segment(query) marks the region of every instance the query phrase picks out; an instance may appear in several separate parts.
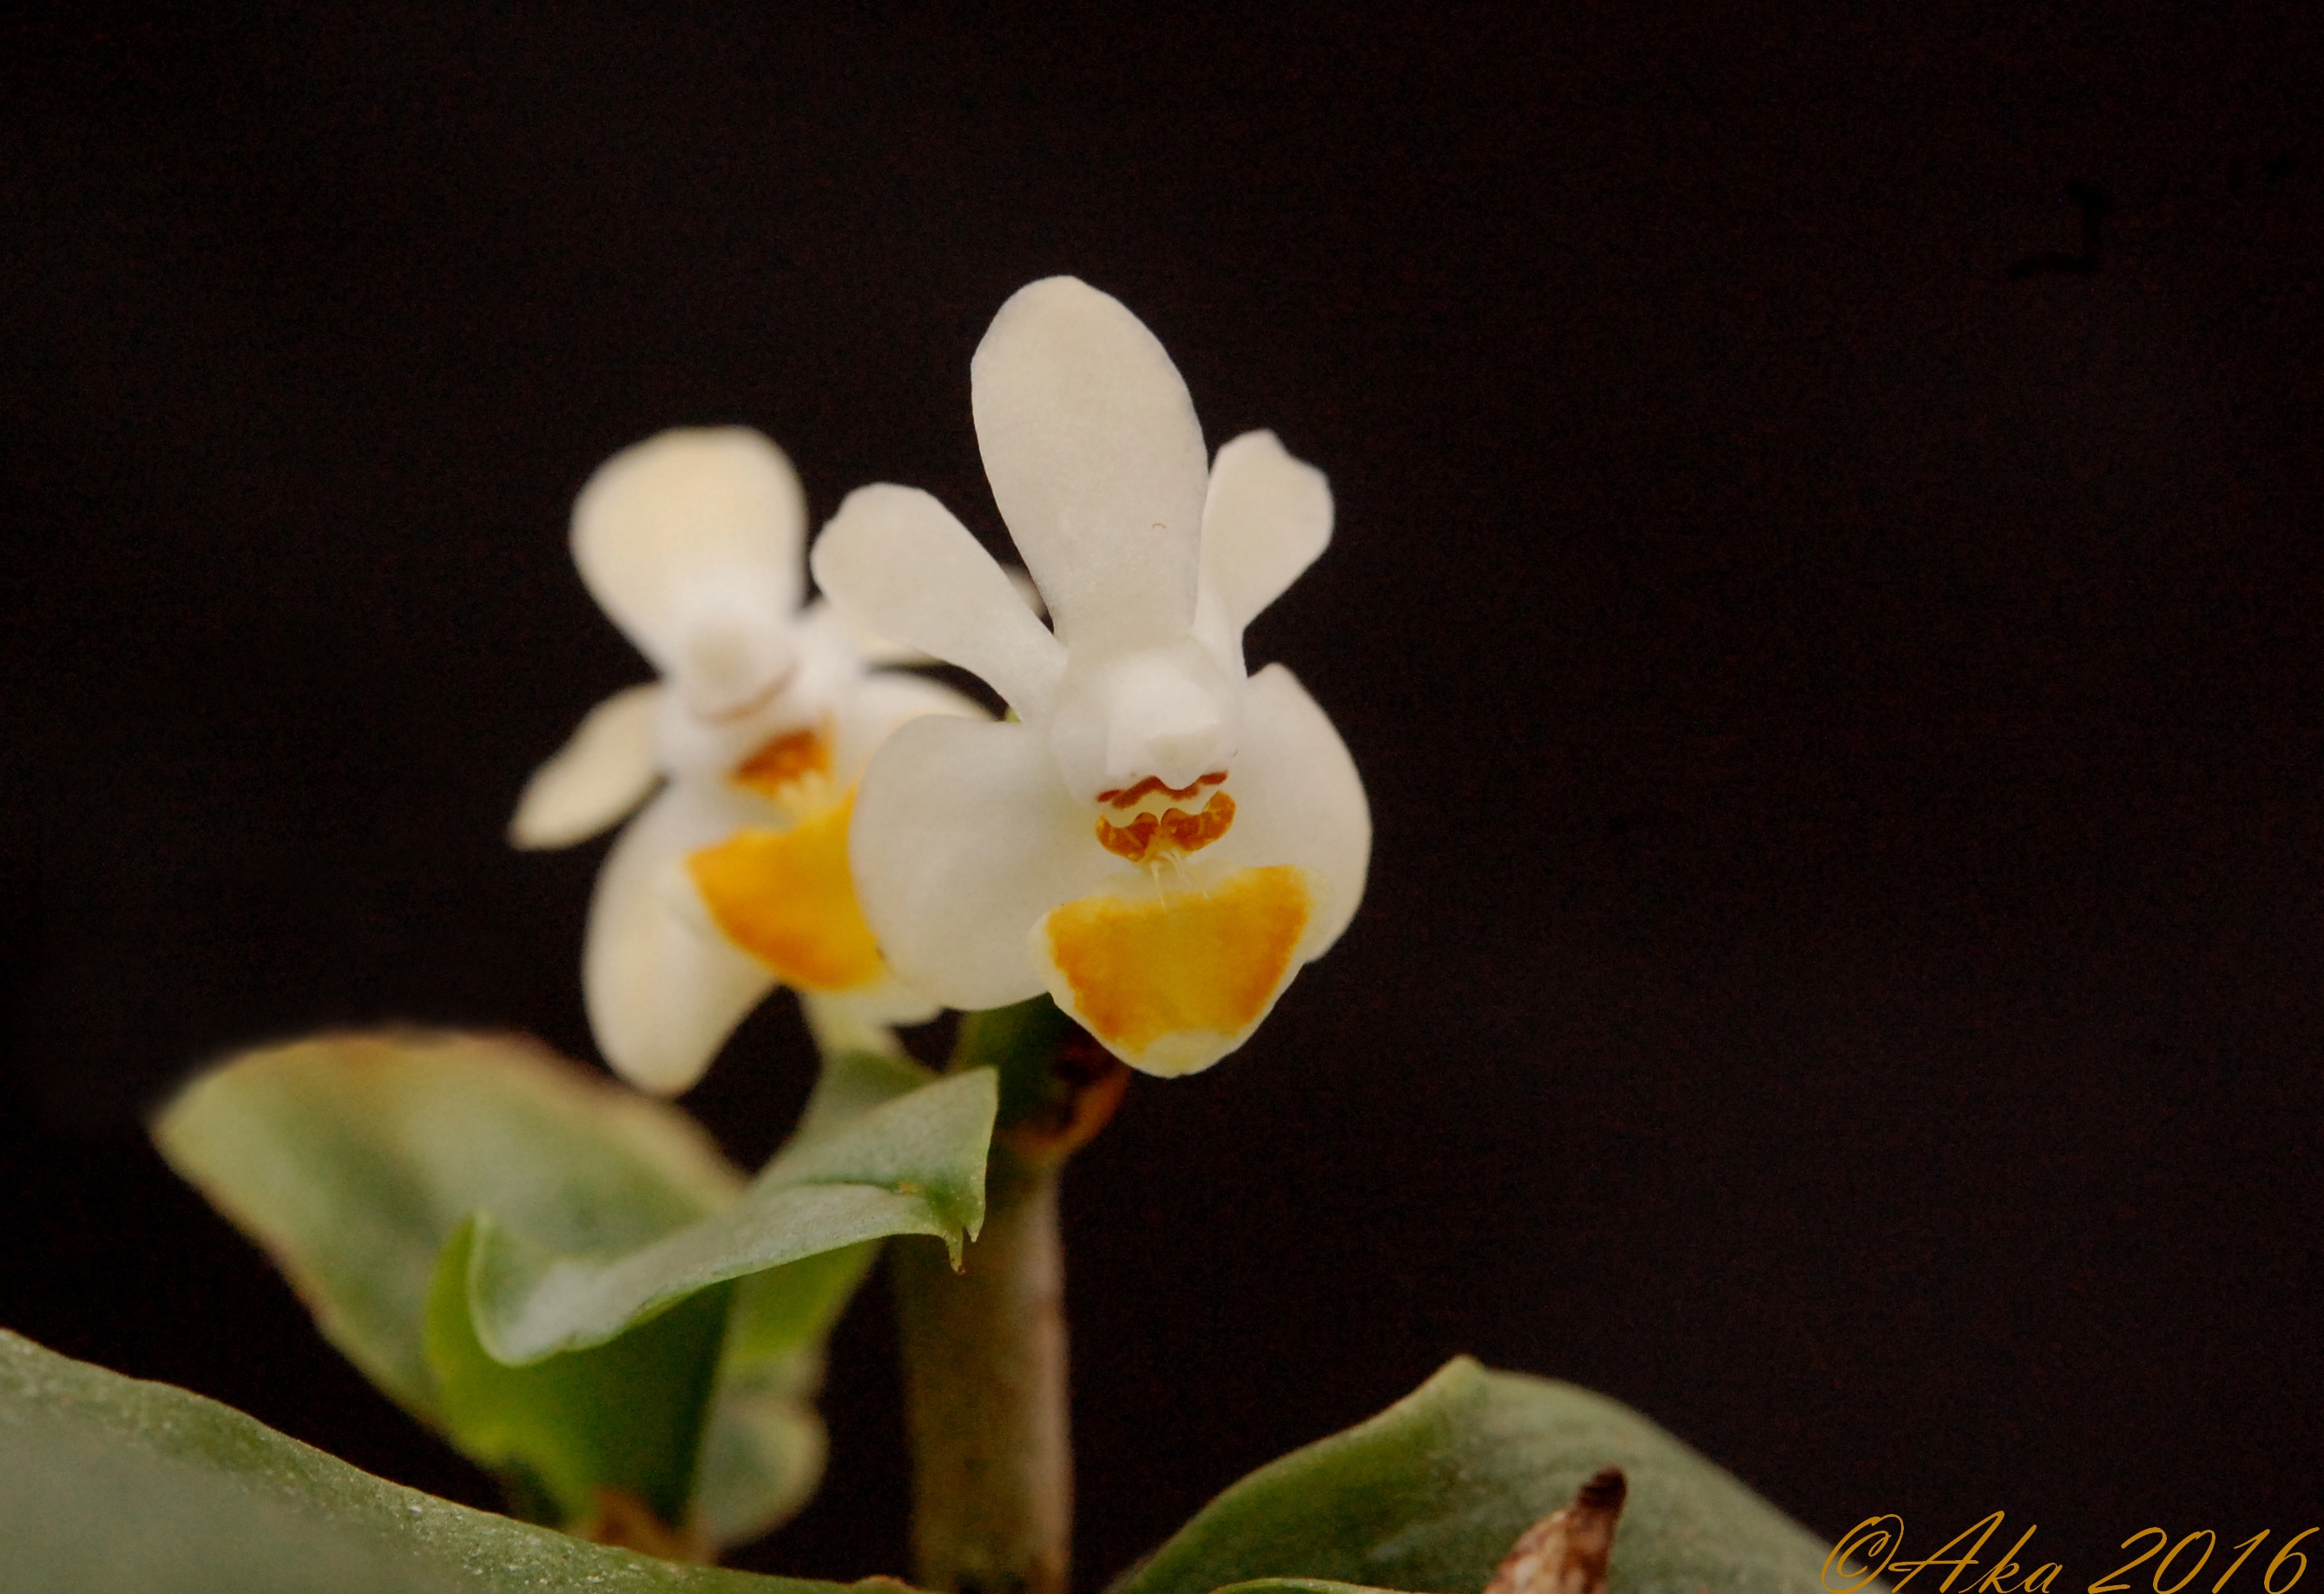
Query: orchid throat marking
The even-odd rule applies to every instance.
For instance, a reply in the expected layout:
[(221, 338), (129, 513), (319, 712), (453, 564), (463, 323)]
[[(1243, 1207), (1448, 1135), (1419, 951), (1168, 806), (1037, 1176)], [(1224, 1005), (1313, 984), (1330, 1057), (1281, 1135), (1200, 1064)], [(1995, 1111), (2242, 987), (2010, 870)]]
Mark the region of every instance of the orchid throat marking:
[(1228, 778), (1227, 770), (1207, 772), (1184, 788), (1172, 788), (1152, 775), (1130, 787), (1100, 792), (1096, 800), (1118, 810), (1140, 810), (1125, 825), (1118, 825), (1102, 814), (1095, 825), (1096, 839), (1106, 850), (1134, 863), (1157, 865), (1206, 846), (1224, 834), (1232, 824), (1237, 805), (1224, 790), (1215, 791), (1201, 809), (1191, 812), (1175, 806), (1154, 809), (1161, 799), (1188, 800), (1204, 788), (1222, 785)]

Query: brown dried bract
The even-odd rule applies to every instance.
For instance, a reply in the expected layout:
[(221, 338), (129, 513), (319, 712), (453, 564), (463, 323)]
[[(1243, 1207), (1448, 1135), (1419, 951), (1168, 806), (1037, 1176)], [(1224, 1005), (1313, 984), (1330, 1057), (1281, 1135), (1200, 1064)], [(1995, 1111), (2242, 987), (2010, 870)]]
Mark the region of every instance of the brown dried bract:
[(1484, 1594), (1602, 1594), (1616, 1525), (1627, 1495), (1626, 1477), (1618, 1468), (1607, 1467), (1595, 1473), (1577, 1493), (1572, 1502), (1526, 1529), (1498, 1567)]
[(1095, 1136), (1109, 1122), (1127, 1087), (1131, 1071), (1075, 1025), (1059, 1041), (1050, 1070), (1056, 1088), (1051, 1096), (1021, 1119), (998, 1128), (995, 1140), (1036, 1165), (1061, 1160)]

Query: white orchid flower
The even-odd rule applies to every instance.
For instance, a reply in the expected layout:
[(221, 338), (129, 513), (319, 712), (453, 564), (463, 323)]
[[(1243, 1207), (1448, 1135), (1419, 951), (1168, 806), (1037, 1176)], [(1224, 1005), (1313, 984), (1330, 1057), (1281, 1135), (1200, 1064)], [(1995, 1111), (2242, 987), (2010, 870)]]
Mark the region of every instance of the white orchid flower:
[(741, 1019), (778, 983), (792, 986), (825, 1048), (893, 1046), (887, 1023), (925, 1020), (936, 1009), (894, 981), (856, 903), (845, 854), (854, 783), (878, 745), (900, 724), (925, 714), (982, 716), (966, 699), (921, 677), (866, 668), (904, 655), (858, 632), (826, 603), (802, 604), (805, 501), (789, 461), (757, 432), (741, 428), (668, 431), (615, 455), (591, 477), (574, 508), (572, 551), (589, 592), (660, 673), (660, 681), (621, 692), (589, 713), (567, 746), (532, 777), (510, 828), (519, 847), (563, 847), (607, 829), (666, 782), (606, 857), (591, 906), (583, 968), (586, 1005), (601, 1050), (615, 1069), (640, 1087), (672, 1094), (695, 1083)]
[(971, 374), (976, 433), (998, 506), (1056, 622), (1053, 634), (1015, 598), (1001, 568), (928, 493), (885, 484), (853, 493), (816, 544), (811, 562), (823, 590), (866, 626), (980, 675), (1012, 706), (1017, 723), (923, 719), (891, 736), (864, 773), (850, 844), (860, 901), (887, 957), (904, 981), (954, 1008), (989, 1009), (1048, 991), (1063, 1009), (1133, 1067), (1166, 1076), (1204, 1069), (1249, 1037), (1302, 966), (1328, 949), (1349, 925), (1365, 886), (1371, 825), (1360, 778), (1333, 724), (1282, 665), (1246, 677), (1242, 631), (1321, 553), (1330, 538), (1333, 503), (1323, 477), (1262, 430), (1231, 440), (1206, 470), (1204, 443), (1184, 381), (1154, 336), (1117, 300), (1074, 279), (1056, 277), (1023, 288), (1001, 309), (974, 356)]

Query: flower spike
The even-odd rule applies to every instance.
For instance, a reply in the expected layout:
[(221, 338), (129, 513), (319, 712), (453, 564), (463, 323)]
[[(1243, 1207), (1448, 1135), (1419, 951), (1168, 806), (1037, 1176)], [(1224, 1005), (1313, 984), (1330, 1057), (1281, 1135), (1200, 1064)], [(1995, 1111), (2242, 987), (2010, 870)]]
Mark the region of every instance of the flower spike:
[(1303, 964), (1325, 952), (1352, 919), (1368, 869), (1371, 825), (1360, 779), (1331, 722), (1280, 664), (1246, 675), (1242, 631), (1329, 543), (1333, 509), (1325, 479), (1263, 431), (1233, 439), (1206, 468), (1201, 431), (1182, 379), (1151, 333), (1117, 300), (1074, 279), (1056, 277), (1022, 289), (1000, 311), (971, 365), (975, 427), (997, 502), (1055, 620), (1054, 636), (1031, 621), (970, 533), (927, 494), (889, 485), (859, 490), (823, 533), (810, 560), (820, 585), (858, 623), (981, 675), (1009, 700), (1021, 723), (928, 719), (899, 730), (866, 769), (849, 845), (860, 902), (890, 965), (912, 987), (959, 1009), (997, 1008), (1045, 990), (1119, 1057), (1154, 1074), (1196, 1072), (1243, 1044)]

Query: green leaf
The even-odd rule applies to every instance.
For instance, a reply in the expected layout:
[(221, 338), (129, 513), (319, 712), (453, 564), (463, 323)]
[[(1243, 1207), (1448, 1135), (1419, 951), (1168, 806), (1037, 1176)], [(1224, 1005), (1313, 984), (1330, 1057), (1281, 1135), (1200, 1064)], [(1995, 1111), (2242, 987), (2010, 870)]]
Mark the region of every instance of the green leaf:
[(478, 1221), (469, 1280), (478, 1337), (494, 1357), (513, 1366), (603, 1342), (633, 1324), (712, 1285), (892, 1235), (927, 1235), (942, 1239), (955, 1258), (982, 1222), (984, 1169), (997, 1101), (994, 1074), (980, 1068), (926, 1085), (839, 1124), (817, 1123), (770, 1163), (737, 1203), (624, 1256), (564, 1254), (500, 1221)]
[(454, 1230), (479, 1208), (545, 1246), (580, 1252), (630, 1249), (732, 1203), (743, 1180), (684, 1113), (613, 1085), (521, 1038), (413, 1034), (327, 1037), (247, 1055), (196, 1078), (155, 1119), (154, 1139), (171, 1166), (272, 1256), (314, 1312), (323, 1332), (383, 1389), (423, 1419), (439, 1416), (422, 1335), (434, 1267)]
[(618, 1594), (838, 1594), (845, 1586), (683, 1565), (598, 1546), (388, 1484), (275, 1432), (234, 1410), (175, 1387), (122, 1377), (0, 1331), (0, 1587), (66, 1594), (538, 1594), (544, 1589)]
[(442, 1420), (465, 1453), (522, 1484), (522, 1494), (545, 1496), (550, 1509), (537, 1513), (552, 1523), (579, 1524), (601, 1511), (603, 1489), (619, 1489), (647, 1506), (664, 1524), (687, 1524), (726, 1325), (729, 1290), (708, 1291), (604, 1345), (511, 1368), (490, 1357), (475, 1338), (467, 1288), (472, 1236), (475, 1221), (455, 1232), (438, 1267), (425, 1329)]
[[(484, 1211), (446, 1251), (429, 1337), (448, 1425), (464, 1449), (539, 1488), (568, 1523), (592, 1515), (608, 1486), (638, 1497), (667, 1522), (691, 1525), (714, 1544), (755, 1537), (796, 1510), (818, 1481), (825, 1440), (812, 1405), (825, 1334), (870, 1267), (881, 1235), (927, 1231), (947, 1239), (981, 1219), (982, 1168), (992, 1114), (990, 1073), (941, 1087), (908, 1059), (860, 1052), (827, 1064), (798, 1133), (739, 1202), (628, 1255), (558, 1255)], [(493, 1338), (495, 1289), (515, 1313), (576, 1301), (598, 1315), (520, 1358)]]
[(870, 1242), (829, 1252), (734, 1281), (717, 1396), (705, 1448), (696, 1507), (701, 1529), (714, 1544), (741, 1543), (761, 1536), (796, 1513), (814, 1493), (825, 1455), (825, 1435), (813, 1400), (822, 1379), (824, 1339), (876, 1260), (879, 1245)]
[[(721, 1258), (720, 1277), (797, 1258), (671, 1311), (705, 1281), (659, 1293), (571, 1351), (522, 1368), (503, 1366), (475, 1339), (478, 1232), (514, 1252), (588, 1271), (734, 1206), (748, 1186), (687, 1116), (515, 1039), (408, 1034), (326, 1037), (247, 1055), (197, 1079), (156, 1119), (155, 1138), (172, 1165), (277, 1259), (335, 1343), (392, 1396), (504, 1478), (528, 1514), (577, 1520), (601, 1487), (618, 1487), (720, 1545), (758, 1535), (804, 1504), (820, 1475), (825, 1437), (812, 1405), (825, 1336), (872, 1260), (865, 1232), (936, 1232), (950, 1240), (979, 1221), (990, 1086), (972, 1082), (889, 1118), (887, 1137), (848, 1138), (861, 1119), (921, 1090), (932, 1076), (905, 1058), (855, 1053), (827, 1064), (796, 1137), (761, 1181), (808, 1187), (836, 1174), (927, 1182), (923, 1191), (858, 1186), (823, 1190), (812, 1199), (854, 1202), (853, 1224), (781, 1228), (782, 1202), (741, 1212), (743, 1247)], [(438, 1276), (438, 1264), (473, 1216), (455, 1277)], [(864, 1221), (863, 1205), (889, 1210), (890, 1221)], [(691, 1479), (696, 1497), (689, 1525), (683, 1492)]]
[(744, 1543), (762, 1535), (794, 1515), (812, 1495), (821, 1477), (826, 1449), (825, 1430), (813, 1403), (823, 1374), (819, 1345), (807, 1353), (723, 1375), (704, 1446), (695, 1502), (696, 1524), (708, 1543), (720, 1546)]
[(1488, 1369), (1458, 1358), (1412, 1395), (1364, 1424), (1283, 1457), (1225, 1490), (1148, 1561), (1120, 1580), (1111, 1594), (1208, 1594), (1229, 1585), (1263, 1583), (1281, 1594), (1321, 1581), (1440, 1594), (1475, 1594), (1526, 1526), (1570, 1502), (1577, 1488), (1600, 1466), (1619, 1465), (1628, 1476), (1628, 1493), (1608, 1577), (1610, 1594), (1764, 1594), (1818, 1591), (1826, 1546), (1738, 1481), (1628, 1407), (1571, 1385)]
[[(819, 1479), (825, 1452), (825, 1433), (812, 1400), (821, 1379), (824, 1339), (876, 1258), (877, 1243), (867, 1241), (740, 1278), (733, 1285), (716, 1402), (706, 1442), (696, 1501), (696, 1522), (711, 1543), (742, 1543), (769, 1531), (803, 1506)], [(828, 1060), (790, 1144), (792, 1147), (829, 1136), (860, 1115), (927, 1084), (931, 1075), (906, 1057), (858, 1052)]]

